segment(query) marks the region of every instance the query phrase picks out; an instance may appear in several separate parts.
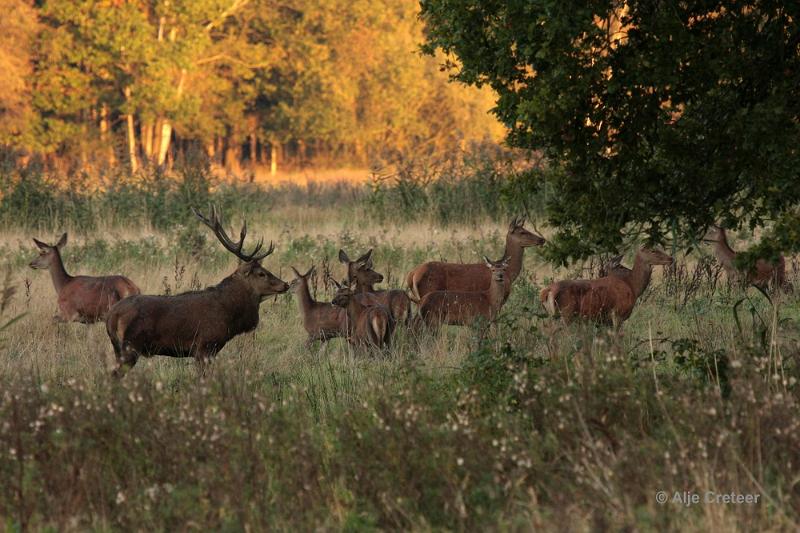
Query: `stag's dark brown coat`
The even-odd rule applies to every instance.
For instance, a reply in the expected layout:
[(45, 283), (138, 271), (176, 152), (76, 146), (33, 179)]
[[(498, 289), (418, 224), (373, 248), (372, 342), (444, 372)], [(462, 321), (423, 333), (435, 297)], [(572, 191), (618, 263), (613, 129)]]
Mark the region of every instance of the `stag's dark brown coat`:
[(242, 229), (240, 242), (232, 242), (223, 229), (216, 209), (212, 209), (210, 220), (195, 212), (200, 219), (211, 228), (223, 246), (243, 261), (234, 272), (217, 285), (204, 290), (169, 296), (136, 296), (121, 301), (111, 309), (105, 325), (119, 364), (113, 375), (120, 376), (142, 356), (163, 355), (177, 357), (193, 357), (202, 364), (223, 348), (228, 341), (237, 335), (254, 330), (259, 321), (259, 306), (269, 296), (287, 291), (289, 286), (261, 266), (260, 261), (274, 250), (274, 245), (260, 255), (261, 241), (249, 255), (242, 254), (242, 247), (246, 232), (246, 225)]

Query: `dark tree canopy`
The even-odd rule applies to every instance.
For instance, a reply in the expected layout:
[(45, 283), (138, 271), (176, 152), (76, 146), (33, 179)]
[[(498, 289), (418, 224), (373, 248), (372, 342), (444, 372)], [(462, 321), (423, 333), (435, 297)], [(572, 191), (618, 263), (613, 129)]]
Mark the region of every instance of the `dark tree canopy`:
[(548, 221), (559, 230), (551, 252), (558, 261), (618, 248), (627, 236), (642, 235), (653, 241), (673, 240), (685, 248), (715, 221), (732, 227), (768, 225), (772, 228), (759, 253), (775, 253), (775, 247), (798, 248), (798, 201), (800, 197), (800, 3), (779, 1), (539, 0), (422, 0), (422, 16), (427, 25), (427, 52), (442, 50), (457, 60), (449, 65), (457, 79), (468, 84), (489, 84), (499, 95), (495, 112), (510, 129), (508, 142), (515, 147), (540, 150), (553, 168), (539, 186), (541, 194), (548, 194)]

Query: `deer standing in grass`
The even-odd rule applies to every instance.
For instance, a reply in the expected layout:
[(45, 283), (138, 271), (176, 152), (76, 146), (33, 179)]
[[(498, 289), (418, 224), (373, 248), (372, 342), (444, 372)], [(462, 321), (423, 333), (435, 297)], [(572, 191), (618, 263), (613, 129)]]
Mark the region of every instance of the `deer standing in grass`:
[(490, 274), (490, 286), (484, 291), (454, 291), (450, 290), (429, 292), (418, 302), (419, 310), (419, 318), (425, 326), (435, 328), (442, 324), (466, 326), (471, 325), (481, 317), (490, 322), (494, 320), (499, 313), (506, 299), (507, 277), (509, 266), (509, 259), (505, 257), (499, 261), (492, 261), (484, 256), (484, 263)]
[(568, 280), (555, 282), (540, 292), (540, 299), (547, 312), (552, 316), (560, 315), (563, 320), (568, 323), (577, 318), (594, 321), (605, 324), (619, 324), (628, 319), (638, 298), (644, 291), (650, 282), (653, 265), (670, 265), (674, 259), (662, 251), (648, 248), (641, 248), (636, 256), (633, 269), (628, 269), (619, 265), (612, 267), (610, 275), (592, 280)]
[(258, 324), (260, 304), (269, 296), (286, 292), (290, 286), (262, 267), (260, 262), (274, 251), (274, 244), (262, 252), (263, 240), (259, 241), (250, 254), (244, 254), (242, 249), (247, 230), (244, 223), (238, 242), (233, 242), (226, 234), (216, 208), (212, 208), (209, 219), (193, 209), (196, 216), (212, 231), (224, 248), (241, 260), (235, 271), (216, 285), (203, 290), (169, 296), (141, 295), (124, 299), (112, 308), (106, 323), (107, 332), (113, 346), (118, 366), (114, 371), (113, 376), (121, 377), (126, 370), (134, 366), (140, 356), (164, 355), (174, 357), (194, 357), (201, 369), (235, 336), (255, 329)]
[(347, 320), (346, 311), (342, 308), (337, 307), (328, 302), (319, 302), (314, 300), (309, 289), (309, 279), (313, 274), (316, 268), (312, 266), (305, 274), (300, 274), (293, 266), (292, 269), (296, 277), (290, 284), (294, 289), (297, 295), (304, 327), (308, 334), (305, 347), (310, 347), (313, 342), (318, 340), (323, 342), (336, 337), (343, 337), (347, 335)]
[(110, 308), (120, 300), (140, 293), (139, 288), (129, 279), (120, 275), (94, 277), (90, 276), (71, 276), (66, 272), (60, 251), (67, 243), (67, 233), (64, 233), (55, 245), (49, 245), (34, 238), (33, 240), (39, 249), (39, 256), (29, 263), (31, 269), (48, 269), (58, 297), (58, 312), (53, 319), (63, 322), (93, 323), (105, 319)]
[(389, 348), (395, 324), (390, 311), (384, 306), (379, 304), (369, 305), (363, 304), (357, 296), (356, 289), (346, 279), (339, 283), (331, 279), (337, 290), (332, 302), (336, 306), (346, 309), (348, 324), (348, 339), (351, 344), (371, 348)]
[[(417, 267), (408, 274), (406, 283), (413, 293), (416, 300), (420, 300), (429, 293), (435, 291), (465, 291), (470, 292), (485, 291), (489, 288), (492, 276), (490, 270), (484, 263), (462, 264), (439, 262), (429, 262)], [(524, 249), (531, 246), (542, 246), (545, 242), (544, 238), (529, 231), (524, 228), (524, 219), (515, 218), (510, 224), (507, 232), (504, 256), (508, 258), (509, 263), (505, 279), (506, 284), (504, 298), (509, 296), (511, 285), (516, 279), (521, 271)]]
[(355, 285), (356, 296), (360, 302), (366, 305), (380, 304), (389, 309), (396, 324), (402, 324), (409, 325), (412, 317), (411, 302), (405, 291), (396, 289), (386, 290), (374, 290), (374, 284), (383, 282), (383, 276), (374, 270), (371, 257), (372, 250), (352, 262), (344, 250), (339, 250), (339, 261), (346, 265), (348, 282)]
[(740, 283), (745, 282), (765, 290), (772, 286), (785, 292), (791, 292), (791, 284), (787, 283), (785, 273), (785, 258), (781, 255), (774, 264), (764, 259), (758, 259), (753, 269), (748, 272), (740, 271), (735, 264), (737, 253), (729, 245), (725, 229), (718, 226), (713, 226), (706, 236), (706, 240), (713, 243), (714, 254), (725, 270), (729, 280)]

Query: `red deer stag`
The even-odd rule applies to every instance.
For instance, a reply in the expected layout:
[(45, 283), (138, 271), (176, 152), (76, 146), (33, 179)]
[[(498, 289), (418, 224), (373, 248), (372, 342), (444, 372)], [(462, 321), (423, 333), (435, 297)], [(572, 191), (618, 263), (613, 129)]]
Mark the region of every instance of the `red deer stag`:
[(65, 270), (60, 251), (67, 244), (67, 233), (64, 233), (55, 245), (49, 245), (34, 238), (33, 240), (39, 249), (39, 256), (28, 265), (33, 269), (48, 269), (58, 297), (58, 312), (54, 318), (58, 321), (69, 322), (93, 323), (105, 319), (110, 308), (119, 301), (127, 297), (140, 294), (139, 288), (129, 279), (120, 275), (96, 277), (88, 276), (71, 276)]
[(113, 375), (120, 378), (126, 370), (134, 366), (140, 356), (164, 355), (174, 357), (194, 357), (201, 368), (235, 336), (255, 329), (259, 321), (259, 306), (267, 297), (288, 291), (289, 285), (262, 267), (260, 262), (275, 250), (272, 242), (267, 250), (262, 251), (263, 240), (259, 241), (251, 253), (245, 254), (242, 249), (247, 230), (245, 222), (241, 230), (239, 242), (233, 242), (225, 232), (216, 208), (212, 207), (210, 217), (206, 217), (193, 208), (195, 215), (210, 228), (224, 248), (241, 260), (234, 272), (216, 285), (203, 290), (168, 296), (140, 295), (123, 300), (113, 307), (106, 322), (107, 332), (114, 349), (118, 366)]
[[(417, 267), (408, 274), (406, 282), (417, 300), (421, 300), (427, 294), (434, 291), (461, 291), (472, 292), (485, 291), (489, 288), (491, 280), (491, 273), (484, 263), (466, 264), (461, 264), (438, 262), (429, 262)], [(509, 225), (506, 241), (504, 256), (510, 259), (506, 277), (504, 299), (509, 296), (511, 285), (521, 272), (524, 248), (532, 246), (542, 246), (545, 242), (544, 238), (523, 228), (525, 220), (515, 218)]]
[(331, 279), (337, 290), (332, 301), (333, 305), (346, 309), (348, 324), (348, 339), (351, 344), (358, 346), (385, 348), (389, 348), (394, 328), (394, 321), (389, 310), (384, 306), (379, 304), (373, 305), (365, 305), (360, 302), (354, 287), (350, 285), (347, 280), (343, 280), (341, 284)]
[(507, 280), (509, 267), (509, 258), (505, 257), (499, 261), (492, 261), (484, 257), (485, 265), (489, 270), (491, 275), (489, 288), (482, 291), (436, 291), (427, 293), (418, 303), (420, 320), (428, 327), (436, 327), (442, 324), (463, 326), (473, 324), (480, 316), (491, 322), (496, 318), (506, 299)]
[(372, 249), (355, 261), (351, 261), (345, 251), (339, 250), (339, 259), (347, 268), (348, 283), (355, 284), (356, 295), (362, 303), (368, 305), (380, 304), (389, 309), (396, 324), (409, 324), (412, 317), (411, 302), (405, 291), (396, 289), (390, 290), (374, 290), (374, 284), (383, 282), (383, 276), (372, 269), (373, 265), (371, 257)]
[(775, 264), (763, 259), (758, 259), (753, 269), (745, 274), (734, 265), (737, 254), (729, 245), (725, 229), (718, 226), (712, 226), (705, 239), (713, 244), (714, 254), (725, 270), (729, 280), (739, 283), (751, 284), (765, 290), (772, 286), (785, 292), (791, 292), (791, 284), (787, 283), (785, 273), (785, 258), (781, 255)]
[(619, 265), (612, 267), (610, 275), (592, 280), (568, 280), (555, 282), (540, 292), (540, 300), (550, 316), (560, 315), (567, 324), (576, 318), (590, 320), (605, 324), (619, 324), (629, 318), (638, 297), (644, 292), (650, 280), (653, 265), (670, 265), (674, 259), (662, 251), (643, 247), (636, 255), (633, 269), (628, 269)]
[(347, 330), (347, 320), (346, 311), (329, 303), (315, 301), (311, 295), (308, 284), (309, 277), (316, 271), (313, 266), (304, 274), (300, 274), (293, 266), (292, 269), (297, 277), (290, 283), (297, 295), (301, 314), (303, 318), (303, 324), (308, 334), (305, 346), (310, 347), (313, 342), (318, 340), (323, 342), (333, 338), (346, 336)]

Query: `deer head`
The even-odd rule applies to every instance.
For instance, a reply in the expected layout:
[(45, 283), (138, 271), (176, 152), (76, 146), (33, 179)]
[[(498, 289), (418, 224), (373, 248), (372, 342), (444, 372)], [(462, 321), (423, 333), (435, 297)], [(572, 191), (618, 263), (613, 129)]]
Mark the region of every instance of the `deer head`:
[(355, 283), (360, 286), (370, 287), (375, 284), (383, 282), (384, 279), (382, 275), (373, 270), (372, 254), (373, 250), (371, 249), (353, 262), (343, 250), (339, 250), (339, 259), (347, 268), (347, 278), (349, 283)]
[(725, 229), (718, 225), (714, 224), (709, 227), (703, 238), (703, 242), (714, 243), (727, 243), (727, 237)]
[(303, 281), (307, 282), (310, 277), (314, 274), (315, 270), (315, 266), (312, 266), (305, 274), (301, 274), (295, 267), (291, 267), (291, 269), (295, 275), (295, 277), (290, 283), (290, 289), (295, 290), (300, 286)]
[(515, 218), (510, 222), (507, 235), (507, 241), (518, 245), (522, 247), (539, 246), (545, 244), (546, 240), (541, 236), (529, 231), (524, 228), (525, 217)]
[(331, 283), (336, 287), (336, 291), (332, 300), (331, 303), (336, 306), (346, 308), (355, 293), (354, 288), (346, 279), (339, 283), (334, 279), (330, 278)]
[(661, 250), (650, 248), (642, 248), (638, 254), (648, 265), (669, 265), (673, 263), (673, 258)]
[(60, 260), (59, 250), (67, 244), (67, 234), (65, 231), (55, 245), (50, 245), (38, 240), (34, 237), (33, 240), (39, 250), (39, 256), (29, 263), (29, 267), (33, 269), (48, 269), (53, 262)]
[(269, 296), (285, 292), (289, 289), (289, 285), (261, 266), (260, 262), (274, 251), (274, 245), (271, 241), (269, 248), (262, 252), (263, 244), (263, 239), (258, 242), (251, 253), (246, 254), (242, 251), (247, 229), (245, 221), (240, 232), (240, 238), (239, 242), (233, 242), (224, 230), (219, 213), (216, 207), (212, 206), (209, 217), (204, 216), (193, 207), (192, 211), (203, 223), (210, 228), (224, 248), (233, 254), (239, 259), (240, 263), (232, 277), (240, 280), (246, 284), (251, 291), (263, 301)]
[(493, 261), (484, 256), (485, 265), (490, 269), (493, 281), (500, 283), (504, 283), (506, 276), (506, 271), (508, 267), (509, 259), (508, 257), (504, 257), (504, 258), (498, 261)]

